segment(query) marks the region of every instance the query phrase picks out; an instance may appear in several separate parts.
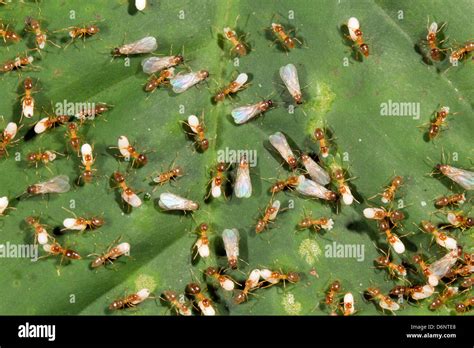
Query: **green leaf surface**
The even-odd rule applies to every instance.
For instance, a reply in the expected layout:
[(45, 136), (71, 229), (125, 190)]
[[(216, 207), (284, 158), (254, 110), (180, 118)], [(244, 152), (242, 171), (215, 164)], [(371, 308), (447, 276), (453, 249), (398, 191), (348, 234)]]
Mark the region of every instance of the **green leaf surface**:
[[(319, 305), (331, 280), (340, 279), (344, 290), (354, 293), (358, 315), (382, 315), (375, 304), (364, 300), (362, 294), (368, 286), (378, 286), (386, 294), (398, 281), (389, 279), (385, 271), (375, 270), (373, 260), (380, 255), (374, 244), (386, 250), (386, 241), (375, 223), (365, 220), (361, 210), (380, 201), (367, 199), (381, 191), (395, 173), (406, 178), (401, 196), (408, 217), (400, 234), (415, 232), (404, 239), (407, 249), (405, 260), (420, 252), (431, 262), (446, 253), (415, 227), (421, 219), (444, 220), (443, 215), (433, 215), (433, 198), (461, 188), (428, 175), (444, 151), (458, 168), (473, 167), (472, 129), (473, 71), (470, 57), (451, 69), (446, 61), (427, 66), (415, 48), (426, 35), (426, 17), (449, 24), (444, 31), (450, 39), (446, 47), (456, 41), (460, 43), (472, 38), (473, 29), (469, 14), (474, 12), (474, 2), (466, 0), (449, 5), (442, 1), (259, 1), (150, 1), (144, 13), (134, 13), (128, 1), (79, 1), (12, 2), (0, 7), (0, 17), (18, 32), (23, 30), (25, 16), (39, 17), (53, 40), (63, 46), (68, 33), (55, 30), (95, 22), (102, 29), (98, 35), (60, 49), (48, 44), (45, 52), (35, 53), (35, 70), (3, 74), (1, 82), (0, 114), (7, 122), (20, 120), (21, 83), (27, 75), (38, 81), (35, 119), (23, 120), (22, 137), (40, 117), (40, 112), (59, 102), (104, 102), (114, 107), (82, 129), (83, 138), (94, 146), (98, 179), (92, 184), (74, 187), (68, 194), (22, 199), (0, 219), (0, 243), (32, 244), (34, 232), (23, 222), (26, 216), (37, 215), (52, 228), (60, 226), (69, 213), (62, 209), (74, 202), (77, 215), (103, 214), (107, 224), (97, 230), (80, 234), (72, 232), (56, 237), (60, 243), (78, 251), (85, 258), (62, 265), (60, 277), (56, 271), (60, 260), (52, 257), (33, 262), (19, 258), (1, 258), (0, 314), (80, 314), (105, 315), (111, 301), (147, 286), (157, 295), (170, 288), (183, 294), (186, 284), (194, 280), (207, 287), (202, 272), (207, 266), (226, 265), (220, 235), (225, 228), (238, 228), (241, 236), (241, 260), (239, 270), (228, 273), (241, 283), (252, 268), (263, 267), (301, 272), (302, 279), (299, 283), (260, 289), (245, 304), (233, 305), (231, 295), (220, 290), (211, 292), (219, 314), (327, 315), (329, 310)], [(294, 208), (282, 212), (269, 230), (255, 236), (255, 224), (271, 198), (269, 189), (275, 179), (290, 175), (268, 143), (268, 135), (282, 130), (296, 149), (317, 153), (318, 147), (311, 137), (315, 125), (327, 124), (333, 134), (332, 141), (352, 178), (351, 184), (360, 204), (339, 208), (297, 196), (293, 191), (278, 195), (284, 207), (293, 202)], [(111, 60), (110, 49), (149, 34), (157, 37), (159, 55), (184, 53), (187, 66), (193, 70), (207, 69), (210, 73), (209, 81), (178, 95), (166, 88), (149, 95), (142, 90), (148, 76), (141, 71), (141, 57), (130, 56), (130, 67), (122, 57)], [(65, 126), (11, 147), (9, 157), (0, 161), (0, 196), (18, 197), (27, 186), (58, 174), (68, 175), (73, 182), (80, 174), (80, 159), (73, 154), (60, 157), (46, 168), (33, 169), (24, 161), (30, 151), (50, 149), (65, 153)], [(216, 163), (219, 149), (256, 150), (258, 165), (251, 169), (253, 192), (251, 199), (224, 198), (205, 202), (211, 169)], [(144, 167), (127, 172), (129, 186), (152, 195), (139, 209), (124, 210), (117, 192), (111, 187), (109, 178), (115, 170), (126, 171), (128, 165), (115, 157), (118, 136), (125, 135), (148, 155), (149, 163)], [(110, 269), (91, 270), (86, 255), (103, 250), (120, 236), (131, 245), (131, 258), (122, 258)], [(372, 55), (362, 61), (355, 60), (340, 28), (352, 15), (358, 18)], [(287, 106), (292, 103), (279, 77), (278, 68), (289, 63), (297, 66), (305, 104), (289, 114)], [(200, 202), (201, 209), (190, 216), (163, 212), (156, 203), (161, 192), (172, 192)], [(203, 111), (205, 116), (206, 132), (211, 141), (208, 151), (199, 154), (185, 133), (180, 122)], [(245, 125), (235, 126), (229, 113), (234, 107), (257, 102), (270, 96), (278, 106)], [(449, 127), (434, 143), (423, 140), (427, 128), (419, 128), (440, 105), (448, 105), (456, 115), (448, 118)], [(238, 15), (237, 28), (253, 50), (235, 64), (228, 42), (219, 45), (222, 27), (233, 26)], [(251, 86), (218, 106), (210, 102), (216, 90), (236, 76), (237, 71), (252, 74)], [(287, 54), (271, 41), (268, 30), (274, 20), (296, 30), (293, 34), (304, 43)], [(209, 260), (193, 261), (191, 249), (196, 239), (195, 230), (199, 222), (210, 223), (212, 254)], [(380, 104), (388, 101), (420, 103), (421, 118), (380, 116)], [(314, 217), (333, 217), (336, 227), (323, 235), (295, 228), (307, 211)], [(335, 242), (364, 247), (363, 260), (325, 257), (325, 247)], [(187, 174), (172, 184), (152, 189), (150, 175), (169, 168), (174, 160)], [(158, 300), (145, 302), (136, 309), (121, 311), (113, 315), (164, 315), (170, 310)], [(1, 63), (32, 47), (32, 34), (21, 33), (25, 37), (20, 43), (0, 46)], [(415, 305), (405, 304), (400, 315), (450, 314), (454, 305), (431, 312), (428, 300)], [(472, 233), (454, 231), (459, 243), (472, 252)], [(410, 278), (422, 282), (422, 277), (413, 273)]]

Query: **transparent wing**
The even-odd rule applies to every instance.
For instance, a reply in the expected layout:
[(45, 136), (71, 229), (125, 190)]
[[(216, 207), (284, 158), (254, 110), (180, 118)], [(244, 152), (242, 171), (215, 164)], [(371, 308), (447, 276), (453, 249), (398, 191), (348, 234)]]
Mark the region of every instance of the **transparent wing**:
[(449, 169), (446, 174), (450, 179), (457, 183), (465, 189), (468, 190), (474, 190), (474, 172), (450, 166)]
[(64, 193), (70, 191), (69, 177), (65, 175), (59, 175), (44, 183), (40, 184), (42, 193)]
[(144, 73), (151, 74), (164, 69), (172, 66), (173, 64), (173, 56), (166, 56), (164, 57), (150, 57), (145, 59), (141, 62), (142, 68)]
[(444, 277), (454, 265), (456, 263), (458, 256), (458, 250), (452, 250), (440, 259), (434, 262), (428, 267), (431, 272), (436, 276), (440, 278)]
[(173, 91), (176, 93), (180, 93), (184, 92), (191, 87), (198, 83), (200, 80), (197, 73), (190, 73), (186, 74), (179, 74), (171, 79), (170, 78), (170, 83), (173, 87)]
[(330, 183), (330, 178), (329, 174), (310, 157), (308, 156), (307, 155), (303, 161), (303, 164), (305, 167), (310, 177), (317, 183), (324, 186)]
[(269, 136), (269, 140), (272, 145), (280, 154), (287, 163), (289, 158), (295, 158), (295, 157), (287, 141), (285, 136), (280, 132), (278, 132), (274, 134)]
[(186, 206), (187, 199), (184, 198), (171, 193), (162, 193), (160, 196), (159, 202), (159, 206), (164, 209), (167, 210), (184, 210)]
[(326, 199), (326, 195), (329, 191), (329, 190), (311, 180), (307, 179), (302, 175), (301, 174), (298, 178), (298, 184), (296, 187), (296, 191), (304, 195), (318, 198), (322, 199)]
[(120, 49), (126, 54), (136, 54), (149, 53), (157, 49), (157, 43), (156, 38), (151, 36), (148, 36), (143, 38), (132, 43), (127, 44), (122, 46)]
[(297, 72), (296, 67), (292, 64), (288, 64), (288, 65), (281, 67), (279, 71), (280, 72), (280, 76), (290, 93), (293, 97), (296, 95), (301, 95), (301, 91)]
[(222, 236), (227, 257), (238, 257), (239, 253), (239, 239), (240, 239), (238, 230), (234, 228), (235, 229), (225, 229), (222, 234)]
[(252, 192), (252, 188), (250, 176), (248, 166), (242, 167), (240, 165), (237, 171), (237, 176), (235, 185), (234, 190), (237, 198), (247, 198), (251, 196)]
[(255, 105), (251, 105), (239, 107), (233, 110), (232, 110), (231, 114), (234, 119), (235, 124), (242, 124), (246, 122), (257, 115), (259, 112), (258, 104), (253, 104)]

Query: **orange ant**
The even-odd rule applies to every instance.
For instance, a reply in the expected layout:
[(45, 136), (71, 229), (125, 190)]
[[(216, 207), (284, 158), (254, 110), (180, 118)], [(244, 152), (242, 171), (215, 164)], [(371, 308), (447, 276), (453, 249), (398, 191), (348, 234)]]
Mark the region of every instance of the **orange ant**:
[(134, 307), (145, 300), (150, 297), (150, 292), (148, 289), (144, 288), (145, 289), (142, 289), (136, 293), (132, 294), (120, 299), (113, 301), (109, 306), (109, 310), (125, 309), (126, 308)]
[(438, 136), (440, 131), (441, 127), (446, 124), (446, 119), (450, 112), (450, 108), (448, 106), (444, 106), (440, 108), (440, 110), (436, 112), (436, 116), (435, 117), (430, 123), (428, 134), (429, 139), (432, 140)]
[(474, 306), (474, 297), (470, 297), (465, 300), (461, 302), (456, 304), (455, 307), (456, 312), (461, 313), (463, 313), (467, 311), (472, 307)]
[(9, 41), (16, 43), (20, 41), (21, 39), (19, 35), (13, 31), (12, 30), (8, 30), (8, 24), (6, 27), (3, 23), (1, 24), (0, 25), (0, 37), (2, 37), (4, 42), (6, 43)]
[(259, 269), (255, 269), (253, 270), (252, 270), (248, 278), (245, 282), (244, 289), (238, 292), (234, 297), (234, 303), (239, 304), (240, 304), (246, 301), (250, 292), (251, 291), (260, 287), (262, 283), (260, 282), (259, 282), (261, 274)]
[(29, 118), (33, 117), (35, 101), (32, 95), (33, 83), (31, 78), (27, 77), (24, 81), (23, 85), (24, 89), (24, 94), (21, 100), (22, 110), (22, 116)]
[(369, 49), (368, 45), (364, 42), (363, 36), (358, 19), (354, 17), (351, 17), (348, 21), (347, 26), (350, 36), (351, 40), (357, 44), (358, 45), (361, 52), (366, 58), (369, 56)]
[(19, 129), (16, 123), (12, 122), (9, 122), (6, 127), (0, 135), (0, 158), (6, 155), (8, 155), (7, 148), (8, 147), (13, 146), (14, 143), (18, 141), (19, 140), (13, 141)]
[(290, 189), (296, 187), (298, 184), (298, 176), (290, 176), (286, 179), (281, 181), (278, 181), (271, 186), (270, 191), (273, 194), (280, 192), (286, 189)]
[(264, 231), (268, 224), (269, 223), (274, 221), (275, 220), (280, 208), (280, 201), (278, 200), (273, 201), (275, 202), (270, 202), (270, 203), (266, 209), (264, 215), (261, 219), (258, 220), (255, 230), (257, 234), (258, 234)]
[(302, 44), (296, 37), (293, 37), (289, 36), (289, 32), (287, 33), (284, 27), (280, 24), (276, 23), (272, 23), (271, 28), (271, 29), (283, 45), (282, 45), (285, 49), (289, 50), (295, 48), (295, 42)]
[(233, 50), (239, 55), (244, 57), (247, 53), (247, 49), (245, 43), (239, 40), (235, 31), (228, 27), (227, 27), (223, 29), (225, 38), (230, 41), (233, 46)]
[(434, 310), (438, 309), (444, 304), (451, 298), (457, 294), (458, 294), (458, 287), (448, 287), (434, 300), (433, 300), (429, 306), (430, 310)]
[(318, 219), (314, 219), (310, 217), (306, 217), (298, 223), (298, 227), (301, 229), (313, 228), (315, 231), (319, 231), (322, 229), (329, 231), (333, 228), (334, 223), (333, 219), (324, 217)]
[(27, 157), (27, 161), (31, 164), (34, 164), (37, 169), (39, 163), (47, 164), (53, 161), (57, 158), (57, 152), (53, 151), (46, 150), (45, 152), (41, 151), (29, 153)]
[(178, 296), (174, 291), (166, 290), (168, 291), (164, 291), (163, 295), (165, 296), (164, 300), (170, 303), (171, 307), (175, 309), (176, 313), (184, 316), (188, 316), (192, 315), (192, 313), (188, 306), (178, 300)]
[(226, 180), (224, 174), (227, 169), (227, 165), (223, 162), (219, 162), (216, 166), (216, 171), (214, 175), (211, 180), (211, 188), (206, 198), (207, 199), (211, 194), (213, 198), (218, 198), (221, 196), (222, 192), (222, 187), (224, 180)]
[(183, 176), (184, 172), (182, 168), (178, 166), (166, 171), (161, 173), (154, 178), (153, 177), (153, 182), (154, 182), (161, 186), (172, 180), (176, 180), (178, 178)]
[(216, 103), (220, 102), (224, 100), (226, 96), (229, 96), (238, 92), (246, 87), (245, 83), (246, 83), (248, 79), (248, 75), (244, 73), (240, 73), (235, 80), (230, 83), (216, 94), (213, 99)]
[(87, 256), (98, 256), (92, 261), (91, 266), (93, 268), (99, 267), (108, 263), (112, 264), (116, 259), (124, 255), (129, 255), (130, 251), (130, 244), (125, 242), (114, 246), (109, 247), (103, 254), (91, 254)]
[(326, 293), (324, 302), (326, 306), (330, 307), (334, 307), (336, 304), (336, 298), (342, 289), (341, 283), (337, 280), (335, 280), (335, 281), (331, 283)]
[(208, 232), (209, 228), (208, 224), (204, 223), (201, 223), (198, 228), (197, 233), (199, 237), (193, 246), (193, 249), (196, 249), (196, 253), (194, 257), (195, 258), (199, 253), (200, 257), (205, 258), (209, 257), (210, 253), (209, 242)]
[(127, 162), (128, 161), (129, 161), (131, 157), (133, 159), (132, 163), (132, 167), (135, 163), (139, 166), (143, 166), (147, 164), (148, 160), (145, 154), (137, 152), (134, 146), (131, 145), (127, 137), (125, 136), (120, 136), (118, 139), (118, 148), (121, 154)]
[(34, 242), (43, 245), (47, 244), (48, 240), (54, 241), (54, 238), (48, 233), (46, 229), (46, 225), (41, 224), (39, 218), (31, 216), (30, 216), (25, 219), (25, 222), (33, 228), (35, 233), (35, 237)]
[(53, 116), (49, 115), (48, 116), (48, 117), (43, 118), (35, 124), (34, 129), (34, 133), (39, 134), (46, 132), (45, 131), (55, 127), (66, 123), (69, 122), (70, 117), (66, 115)]
[(214, 278), (220, 285), (224, 290), (229, 291), (233, 291), (233, 290), (235, 286), (235, 281), (230, 277), (226, 275), (221, 274), (219, 270), (214, 267), (208, 267), (205, 271), (206, 276)]
[(72, 122), (68, 124), (66, 136), (69, 138), (68, 143), (79, 156), (79, 153), (81, 145), (81, 141), (78, 134), (79, 127), (77, 123), (76, 122)]
[(41, 26), (39, 21), (31, 17), (26, 17), (25, 21), (26, 27), (26, 29), (35, 34), (35, 43), (38, 49), (44, 49), (47, 41), (59, 48), (60, 46), (47, 39), (47, 36), (46, 31), (41, 30)]
[(473, 51), (474, 51), (474, 42), (470, 41), (468, 41), (461, 47), (455, 50), (451, 53), (450, 58), (449, 58), (452, 65), (457, 65), (458, 61), (462, 59), (465, 55)]
[(460, 194), (455, 194), (447, 196), (443, 196), (436, 199), (435, 204), (436, 208), (441, 208), (446, 207), (450, 205), (456, 205), (463, 204), (466, 200), (465, 192)]
[(93, 153), (92, 146), (86, 143), (81, 146), (82, 165), (84, 169), (83, 173), (80, 175), (79, 180), (82, 178), (85, 183), (89, 183), (91, 182), (93, 177), (93, 171), (97, 170), (95, 169), (91, 169), (95, 162), (95, 159)]
[(72, 26), (68, 28), (60, 30), (61, 31), (68, 30), (68, 33), (71, 38), (70, 42), (64, 47), (66, 48), (77, 39), (82, 38), (84, 42), (86, 38), (86, 37), (90, 37), (95, 35), (100, 32), (100, 30), (98, 26), (91, 24), (92, 25), (88, 25), (81, 27)]
[(390, 276), (395, 277), (399, 276), (403, 278), (407, 275), (407, 271), (405, 267), (401, 264), (397, 264), (391, 261), (389, 253), (390, 252), (386, 253), (385, 252), (381, 250), (382, 251), (384, 255), (378, 257), (374, 260), (377, 265), (378, 268), (386, 268), (388, 271)]
[(11, 60), (7, 61), (0, 65), (0, 72), (1, 72), (5, 73), (10, 71), (23, 69), (28, 66), (31, 65), (34, 60), (35, 59), (31, 56), (26, 55), (24, 56), (18, 56), (13, 60)]
[(323, 130), (324, 129), (318, 128), (316, 128), (314, 132), (314, 136), (317, 141), (318, 141), (320, 148), (321, 156), (324, 158), (328, 157), (329, 153), (329, 146)]
[(196, 283), (190, 283), (187, 287), (188, 292), (194, 297), (197, 302), (197, 304), (202, 314), (208, 316), (212, 316), (216, 313), (214, 307), (213, 309), (212, 301), (203, 294), (200, 286)]
[(141, 206), (142, 205), (142, 201), (141, 200), (138, 196), (133, 190), (133, 189), (128, 186), (125, 181), (125, 177), (119, 172), (115, 172), (113, 175), (115, 181), (119, 186), (119, 187), (122, 191), (121, 196), (123, 200), (131, 206), (136, 208)]
[(260, 271), (260, 275), (265, 281), (269, 283), (270, 284), (264, 287), (267, 287), (272, 286), (279, 283), (281, 281), (285, 282), (287, 281), (294, 284), (295, 283), (299, 282), (301, 278), (299, 274), (296, 272), (292, 272), (284, 273), (280, 271), (272, 271), (268, 269), (261, 269)]
[[(436, 22), (432, 22), (428, 28), (427, 27), (428, 33), (426, 38), (430, 51), (431, 60), (437, 61), (441, 60), (441, 54), (440, 54), (442, 50), (438, 46), (437, 39), (437, 35), (442, 29), (445, 25), (447, 23), (445, 23), (439, 28), (438, 29), (438, 24)], [(441, 45), (442, 41), (438, 43)]]
[(173, 77), (174, 77), (174, 68), (169, 68), (162, 71), (161, 71), (159, 76), (152, 75), (145, 85), (143, 89), (147, 92), (151, 92), (155, 91), (158, 86), (163, 85), (170, 84), (167, 80)]
[(192, 131), (196, 139), (196, 143), (202, 152), (207, 150), (209, 146), (209, 142), (205, 135), (205, 127), (203, 122), (199, 120), (197, 116), (193, 115), (190, 115), (186, 124)]
[(384, 190), (381, 195), (381, 199), (382, 203), (387, 204), (393, 201), (394, 200), (396, 191), (403, 185), (403, 178), (400, 176), (395, 176), (391, 181), (390, 185), (384, 189)]

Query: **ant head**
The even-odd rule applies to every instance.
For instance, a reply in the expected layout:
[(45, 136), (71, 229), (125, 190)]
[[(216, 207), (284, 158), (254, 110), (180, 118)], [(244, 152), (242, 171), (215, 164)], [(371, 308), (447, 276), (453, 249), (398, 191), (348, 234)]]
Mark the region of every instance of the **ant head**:
[(337, 199), (337, 194), (335, 192), (331, 191), (330, 191), (326, 193), (327, 200), (332, 201), (336, 201)]
[(33, 225), (39, 222), (39, 218), (32, 216), (30, 216), (25, 218), (25, 222), (30, 225)]
[(103, 218), (99, 217), (93, 217), (91, 220), (93, 226), (95, 227), (99, 227), (103, 226), (105, 222)]
[(81, 259), (81, 257), (76, 251), (68, 249), (65, 254), (66, 257), (72, 259)]
[(207, 150), (209, 146), (209, 142), (208, 139), (202, 139), (204, 140), (200, 141), (200, 146), (203, 151)]
[(27, 193), (30, 194), (37, 194), (39, 190), (38, 186), (34, 185), (30, 185), (27, 189)]
[(404, 213), (399, 210), (396, 210), (392, 212), (391, 216), (392, 220), (396, 221), (400, 221), (404, 219), (405, 217)]
[(247, 298), (246, 294), (242, 291), (241, 291), (235, 295), (234, 299), (234, 303), (236, 304), (240, 304), (244, 302)]
[(296, 283), (300, 281), (301, 277), (300, 276), (297, 272), (290, 272), (287, 274), (288, 280), (288, 281), (292, 283)]
[(214, 275), (218, 273), (217, 269), (214, 267), (209, 267), (205, 270), (205, 274), (209, 276), (210, 276)]
[(115, 172), (113, 175), (114, 179), (117, 183), (121, 183), (125, 181), (125, 179), (123, 175), (119, 172)]
[(113, 302), (112, 302), (109, 307), (109, 310), (115, 310), (121, 308), (123, 306), (123, 302), (122, 300), (118, 300)]
[(137, 158), (137, 160), (138, 164), (142, 166), (146, 164), (148, 160), (147, 161), (147, 157), (143, 154), (140, 154)]
[(166, 301), (171, 302), (175, 302), (177, 299), (177, 295), (174, 291), (168, 290), (167, 290), (163, 292), (163, 296), (164, 295)]
[(199, 284), (195, 283), (190, 283), (189, 285), (188, 283), (187, 289), (190, 294), (195, 295), (201, 292), (201, 288), (200, 288)]
[(113, 48), (112, 52), (112, 56), (115, 57), (117, 57), (121, 55), (120, 50), (120, 48), (118, 47), (114, 48)]
[(100, 32), (100, 30), (98, 26), (94, 25), (91, 25), (86, 27), (86, 30), (88, 34), (93, 35), (99, 32)]

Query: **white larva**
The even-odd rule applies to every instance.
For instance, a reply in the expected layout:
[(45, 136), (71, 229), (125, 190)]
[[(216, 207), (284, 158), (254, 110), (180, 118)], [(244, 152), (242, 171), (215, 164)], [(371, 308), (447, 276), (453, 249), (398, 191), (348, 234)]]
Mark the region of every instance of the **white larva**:
[(8, 197), (4, 196), (5, 197), (0, 197), (0, 215), (1, 217), (7, 208), (9, 204), (9, 202)]
[(419, 300), (427, 298), (431, 296), (434, 292), (434, 287), (428, 284), (425, 284), (421, 289), (421, 291), (416, 291), (412, 293), (411, 297), (415, 300)]
[(87, 225), (85, 223), (81, 224), (76, 223), (78, 222), (76, 218), (67, 218), (63, 220), (63, 226), (68, 230), (73, 230), (84, 231), (87, 227)]
[(205, 258), (209, 257), (210, 253), (209, 245), (207, 241), (206, 243), (203, 238), (199, 238), (196, 242), (194, 246), (197, 250), (197, 251), (200, 256), (200, 257)]
[(138, 11), (143, 11), (145, 9), (147, 4), (147, 0), (135, 0), (135, 6)]
[(118, 147), (121, 154), (124, 158), (125, 160), (129, 160), (131, 156), (129, 149), (130, 144), (128, 139), (127, 137), (122, 135), (118, 139)]

